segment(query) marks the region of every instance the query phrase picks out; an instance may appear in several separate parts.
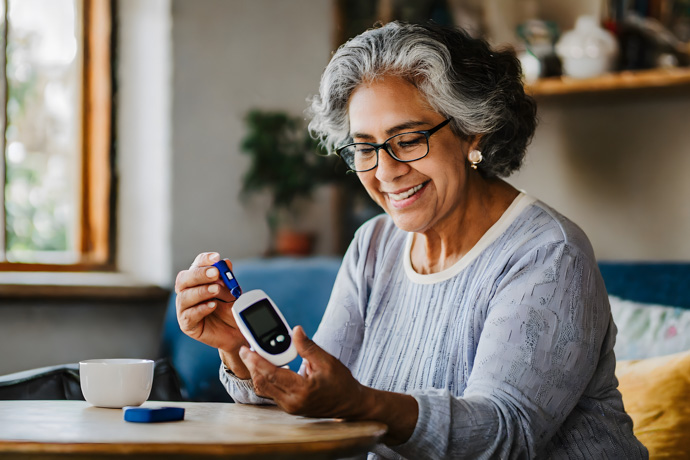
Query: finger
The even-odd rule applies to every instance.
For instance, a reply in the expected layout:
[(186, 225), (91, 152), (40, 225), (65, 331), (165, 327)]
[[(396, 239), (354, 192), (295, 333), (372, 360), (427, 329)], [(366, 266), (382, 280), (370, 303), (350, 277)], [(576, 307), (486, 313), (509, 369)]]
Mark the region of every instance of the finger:
[(179, 314), (190, 308), (197, 306), (197, 305), (222, 296), (221, 294), (222, 288), (217, 283), (213, 283), (189, 288), (182, 290), (177, 294), (176, 301), (176, 305), (178, 313)]
[(193, 267), (188, 270), (183, 270), (177, 274), (177, 279), (175, 279), (175, 288), (178, 292), (191, 287), (198, 286), (202, 284), (207, 284), (215, 282), (219, 280), (219, 275), (217, 267), (211, 267), (207, 266)]
[(302, 377), (290, 370), (277, 367), (256, 353), (243, 346), (240, 350), (239, 355), (245, 365), (251, 374), (253, 383), (258, 394), (271, 397), (275, 400), (293, 392), (302, 385), (303, 381)]
[(214, 311), (217, 306), (217, 302), (211, 301), (181, 311), (177, 316), (180, 327), (182, 331), (192, 332), (196, 330), (203, 319)]
[(207, 265), (207, 266), (219, 261), (221, 256), (216, 252), (204, 252), (197, 255), (190, 268)]
[[(211, 269), (204, 270), (198, 267), (194, 267), (187, 270), (180, 271), (176, 277), (175, 286), (175, 292), (179, 294), (183, 290), (203, 284), (208, 284), (214, 281), (216, 277)], [(217, 272), (215, 268), (213, 270)]]
[[(192, 268), (179, 272), (175, 284), (175, 291), (178, 295), (184, 290), (193, 287), (207, 285), (213, 283), (217, 284), (220, 288), (219, 292), (213, 297), (226, 303), (233, 303), (236, 299), (220, 278), (219, 270), (215, 267), (206, 265)], [(227, 259), (225, 259), (227, 264), (231, 269), (232, 263)]]
[[(301, 357), (311, 363), (320, 362), (329, 355), (315, 343), (310, 339), (309, 339), (301, 326), (296, 326), (293, 330), (292, 338), (298, 353)], [(311, 364), (310, 369), (311, 371)]]

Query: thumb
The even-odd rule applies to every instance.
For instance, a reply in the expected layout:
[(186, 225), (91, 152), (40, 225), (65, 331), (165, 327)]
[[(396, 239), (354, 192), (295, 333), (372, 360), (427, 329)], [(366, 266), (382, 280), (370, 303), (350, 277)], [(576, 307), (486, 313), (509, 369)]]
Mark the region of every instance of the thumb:
[(326, 353), (308, 337), (301, 326), (297, 326), (293, 329), (293, 333), (292, 337), (294, 341), (297, 352), (303, 358), (312, 361), (317, 361)]

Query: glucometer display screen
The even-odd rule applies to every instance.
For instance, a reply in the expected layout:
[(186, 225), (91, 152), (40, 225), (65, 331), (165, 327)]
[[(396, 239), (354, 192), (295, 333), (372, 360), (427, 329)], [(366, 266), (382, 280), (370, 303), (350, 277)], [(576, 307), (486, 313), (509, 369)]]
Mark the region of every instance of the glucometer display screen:
[(255, 337), (261, 337), (282, 324), (278, 320), (278, 319), (275, 315), (274, 310), (268, 300), (265, 299), (258, 302), (243, 312), (246, 321), (251, 329)]
[(252, 334), (261, 347), (268, 352), (276, 354), (287, 350), (290, 344), (290, 340), (289, 333), (270, 302), (266, 299), (262, 299), (241, 312), (240, 314)]

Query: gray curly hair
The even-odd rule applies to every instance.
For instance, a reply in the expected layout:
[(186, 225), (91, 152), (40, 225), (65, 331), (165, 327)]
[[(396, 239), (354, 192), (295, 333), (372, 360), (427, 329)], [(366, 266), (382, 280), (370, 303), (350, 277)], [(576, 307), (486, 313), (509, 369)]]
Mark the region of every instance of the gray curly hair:
[(536, 129), (536, 102), (524, 92), (520, 65), (513, 51), (493, 51), (484, 40), (473, 38), (460, 29), (443, 27), (432, 24), (418, 25), (392, 22), (382, 27), (371, 29), (348, 41), (337, 50), (322, 75), (319, 94), (311, 99), (309, 130), (329, 152), (349, 141), (348, 103), (351, 95), (360, 84), (388, 75), (398, 76), (414, 84), (434, 110), (452, 120), (451, 125), (455, 133), (465, 139), (481, 136), (479, 143), (484, 159), (478, 170), (486, 177), (497, 176), (505, 178), (521, 166), (528, 145)]

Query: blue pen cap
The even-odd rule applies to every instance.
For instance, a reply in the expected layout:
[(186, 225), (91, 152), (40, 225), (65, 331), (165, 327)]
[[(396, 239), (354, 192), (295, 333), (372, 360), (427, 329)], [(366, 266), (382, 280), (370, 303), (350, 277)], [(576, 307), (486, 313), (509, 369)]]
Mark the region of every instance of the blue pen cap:
[(221, 278), (230, 291), (233, 296), (236, 300), (241, 295), (242, 291), (234, 275), (224, 260), (222, 260), (213, 264), (214, 267), (218, 268)]

